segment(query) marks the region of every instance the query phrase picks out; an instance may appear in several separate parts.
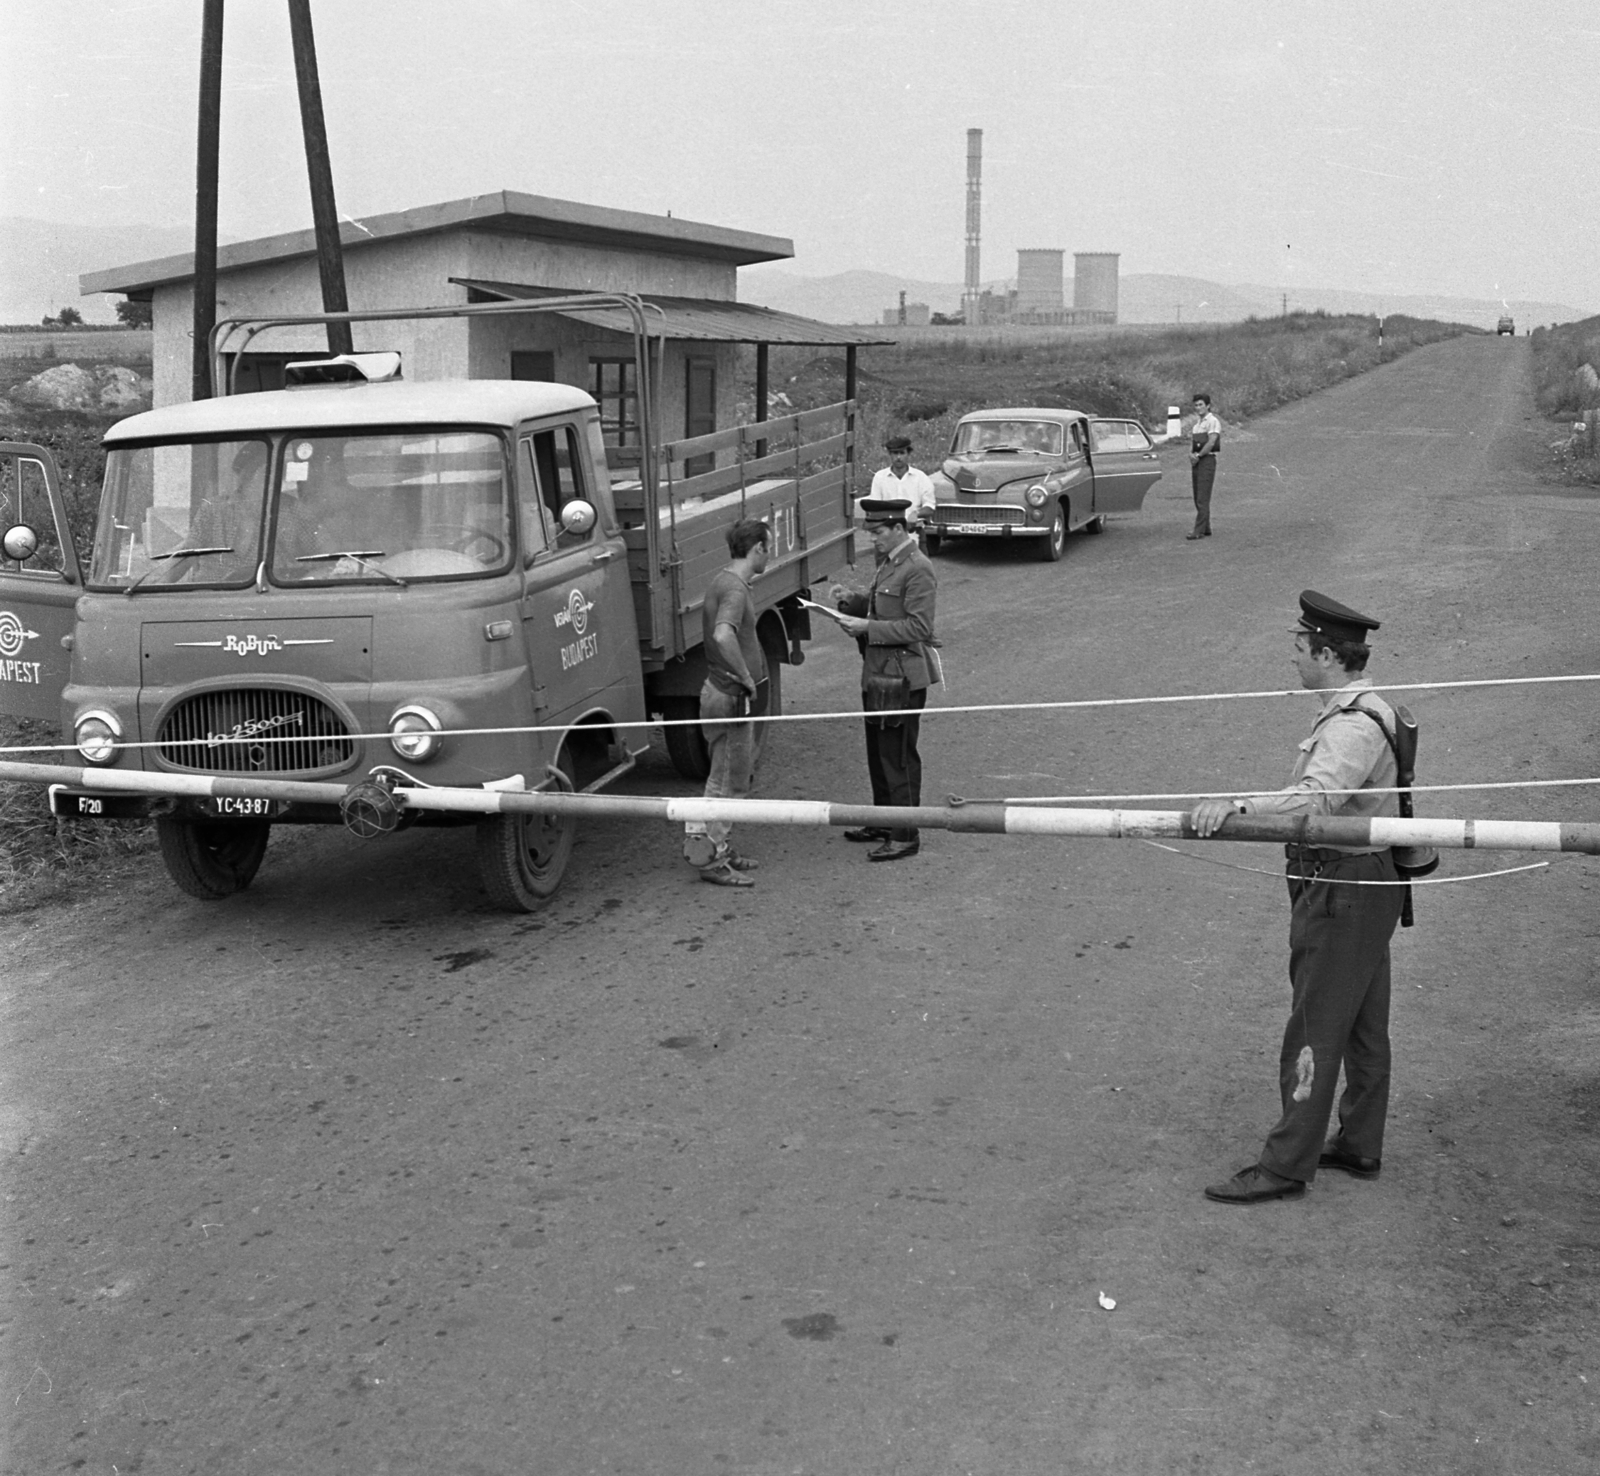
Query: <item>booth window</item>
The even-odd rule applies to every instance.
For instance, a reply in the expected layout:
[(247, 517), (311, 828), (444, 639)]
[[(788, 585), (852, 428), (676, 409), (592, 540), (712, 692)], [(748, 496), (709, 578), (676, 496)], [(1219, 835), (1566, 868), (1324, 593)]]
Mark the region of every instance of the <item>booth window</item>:
[(599, 407), (604, 438), (607, 448), (613, 450), (638, 449), (640, 444), (636, 367), (633, 359), (592, 359), (593, 379), (593, 396)]

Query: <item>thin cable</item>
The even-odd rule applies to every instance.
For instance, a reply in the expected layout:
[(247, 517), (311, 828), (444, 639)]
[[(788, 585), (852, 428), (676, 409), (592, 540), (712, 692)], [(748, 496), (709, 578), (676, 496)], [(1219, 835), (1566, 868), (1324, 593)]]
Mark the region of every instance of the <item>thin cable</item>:
[[(874, 717), (984, 714), (1035, 711), (1057, 711), (1310, 696), (1308, 689), (1297, 688), (1104, 699), (1083, 699), (1034, 702), (956, 705), (874, 713)], [(1431, 690), (1600, 681), (1600, 673), (1536, 677), (1461, 680), (1365, 686), (1363, 692)], [(573, 730), (574, 724), (442, 729), (441, 736), (494, 736), (541, 733), (565, 733)], [(748, 715), (739, 721), (757, 723), (796, 723), (863, 718), (861, 709), (817, 713)], [(608, 720), (593, 726), (617, 730), (698, 725), (701, 719)], [(3, 747), (0, 753), (48, 752), (75, 749), (74, 743)], [(304, 741), (294, 735), (262, 735), (233, 741), (262, 744)], [(340, 735), (347, 741), (388, 740), (390, 733), (386, 731)], [(162, 740), (119, 741), (116, 747), (129, 750), (161, 746)], [(171, 746), (208, 743), (206, 739), (181, 740)]]
[(1178, 856), (1183, 859), (1270, 877), (1276, 880), (1285, 878), (1328, 883), (1332, 885), (1376, 886), (1380, 887), (1438, 885), (1500, 877), (1547, 867), (1553, 864), (1547, 861), (1493, 871), (1456, 876), (1388, 881), (1370, 881), (1319, 876), (1313, 877), (1290, 877), (1289, 873), (1227, 862), (1217, 858), (1196, 855), (1157, 841), (1143, 839), (1143, 843)]

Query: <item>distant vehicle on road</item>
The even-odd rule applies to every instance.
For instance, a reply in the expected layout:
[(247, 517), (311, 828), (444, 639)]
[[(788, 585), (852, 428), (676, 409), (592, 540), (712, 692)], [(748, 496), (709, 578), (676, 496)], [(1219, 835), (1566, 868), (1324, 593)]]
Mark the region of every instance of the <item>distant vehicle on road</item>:
[(932, 479), (938, 503), (926, 525), (929, 554), (938, 554), (946, 539), (974, 537), (1033, 540), (1042, 559), (1054, 562), (1062, 557), (1068, 531), (1101, 532), (1107, 514), (1139, 511), (1146, 493), (1162, 477), (1158, 454), (1143, 426), (1134, 420), (1091, 417), (1079, 411), (1056, 408), (1011, 408), (979, 411), (962, 417), (955, 430), (949, 455)]
[(1504, 315), (1499, 318), (1496, 331), (1497, 335), (1507, 335), (1514, 336), (1515, 332), (1514, 319), (1509, 315)]

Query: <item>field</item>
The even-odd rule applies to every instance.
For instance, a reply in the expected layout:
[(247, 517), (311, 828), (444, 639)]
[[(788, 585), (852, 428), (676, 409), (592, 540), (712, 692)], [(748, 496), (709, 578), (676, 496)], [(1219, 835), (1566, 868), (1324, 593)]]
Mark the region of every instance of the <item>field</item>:
[[(1478, 330), (1459, 324), (1394, 316), (1386, 319), (1381, 349), (1374, 317), (1307, 313), (1240, 323), (1189, 327), (880, 330), (897, 342), (860, 351), (859, 390), (864, 465), (871, 466), (885, 436), (898, 433), (912, 437), (915, 462), (926, 467), (943, 459), (955, 421), (970, 409), (1000, 405), (1068, 406), (1094, 413), (1138, 418), (1157, 431), (1164, 429), (1169, 405), (1187, 408), (1195, 391), (1209, 391), (1225, 424), (1238, 423), (1392, 360), (1417, 347)], [(843, 355), (796, 350), (773, 350), (770, 383), (800, 409), (838, 397)]]
[(41, 328), (0, 327), (0, 364), (12, 360), (39, 360), (44, 362), (28, 372), (33, 373), (53, 362), (117, 362), (132, 365), (149, 364), (152, 351), (152, 330), (133, 328)]

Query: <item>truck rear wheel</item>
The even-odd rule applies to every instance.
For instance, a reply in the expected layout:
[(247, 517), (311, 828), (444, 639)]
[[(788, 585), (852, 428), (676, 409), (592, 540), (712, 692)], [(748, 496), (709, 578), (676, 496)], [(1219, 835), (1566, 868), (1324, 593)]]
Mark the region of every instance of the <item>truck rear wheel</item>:
[[(559, 889), (572, 853), (576, 827), (576, 817), (504, 812), (485, 819), (477, 826), (477, 850), (480, 878), (492, 902), (505, 911), (532, 912), (544, 906)], [(564, 753), (556, 766), (559, 772), (556, 788), (570, 794), (574, 789), (570, 758)]]
[[(670, 761), (678, 774), (688, 780), (702, 784), (710, 774), (710, 756), (701, 727), (697, 726), (666, 726), (663, 733)], [(763, 641), (768, 673), (767, 680), (760, 684), (751, 707), (751, 716), (781, 715), (783, 711), (783, 679), (778, 647)], [(658, 699), (663, 719), (689, 722), (700, 717), (698, 698), (677, 696)], [(753, 767), (761, 762), (773, 724), (754, 724)]]
[(158, 816), (157, 835), (164, 864), (173, 882), (188, 896), (204, 901), (218, 901), (248, 887), (259, 869), (269, 841), (271, 825), (265, 821), (207, 821), (178, 816)]
[[(662, 730), (669, 758), (676, 772), (685, 779), (702, 783), (709, 774), (709, 754), (699, 726), (668, 726)], [(661, 716), (670, 722), (698, 720), (699, 704), (696, 697), (673, 696), (660, 698)]]

